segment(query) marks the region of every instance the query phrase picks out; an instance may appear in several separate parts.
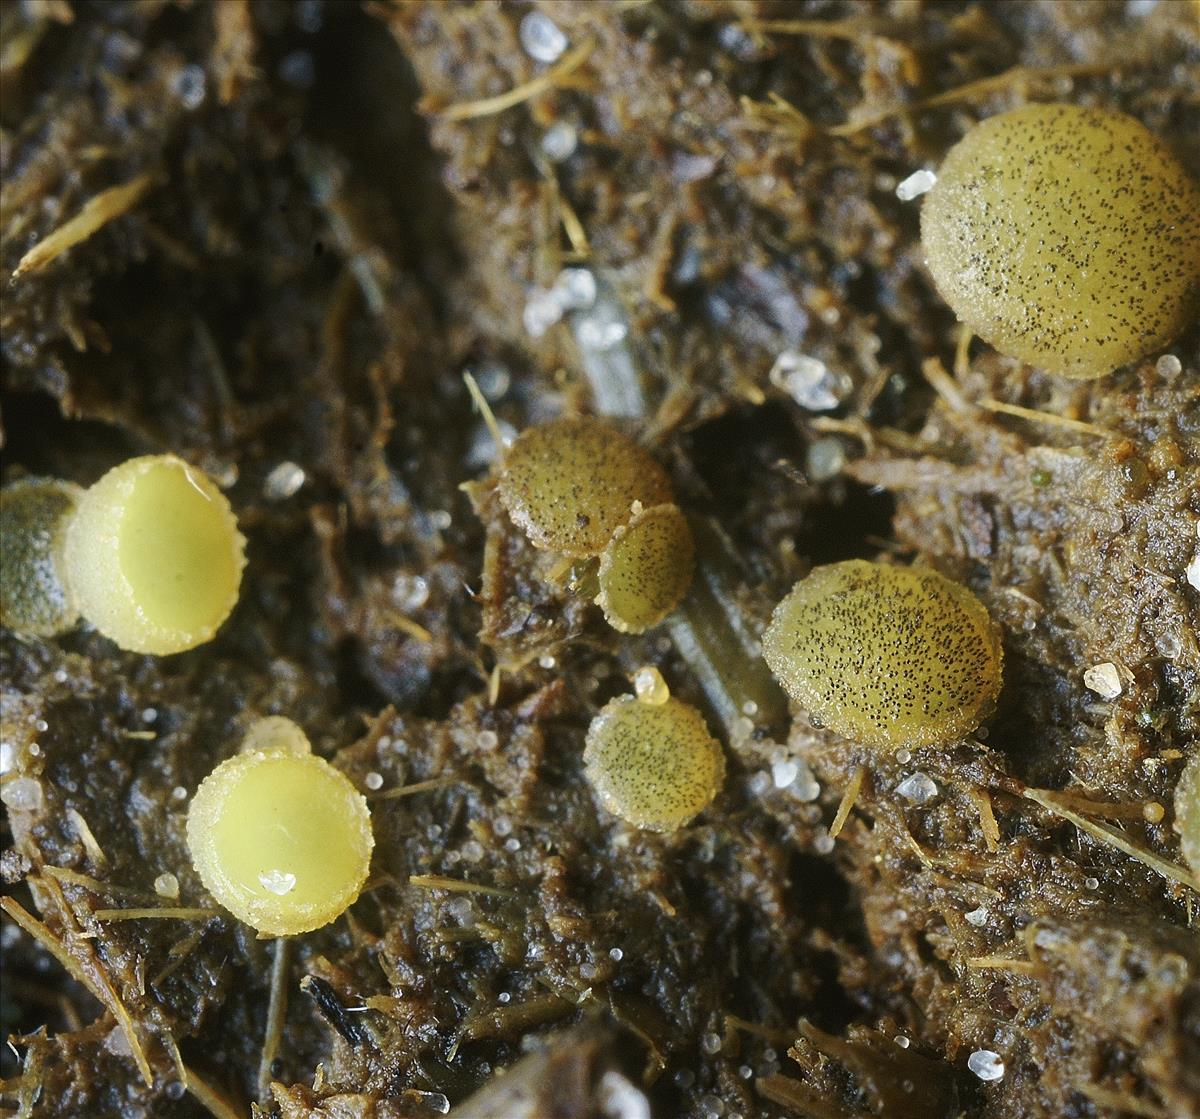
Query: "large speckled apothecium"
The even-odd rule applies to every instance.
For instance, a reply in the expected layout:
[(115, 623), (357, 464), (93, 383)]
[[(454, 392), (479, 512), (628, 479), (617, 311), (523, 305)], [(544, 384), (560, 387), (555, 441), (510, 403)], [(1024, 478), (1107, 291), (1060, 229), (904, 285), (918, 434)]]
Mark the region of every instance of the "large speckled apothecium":
[(1000, 114), (976, 124), (948, 154), (922, 207), (921, 232), (928, 265), (940, 293), (962, 321), (1001, 352), (1052, 372), (1076, 378), (1096, 378), (1165, 346), (1192, 322), (1200, 309), (1200, 188), (1163, 142), (1132, 117), (1118, 112), (1059, 104), (1037, 104)]
[(587, 417), (561, 419), (526, 429), (506, 452), (498, 486), (499, 496), (510, 516), (536, 546), (574, 557), (597, 556), (606, 546), (617, 528), (629, 521), (635, 500), (646, 507), (672, 501), (672, 490), (666, 472), (648, 452), (608, 423)]
[(1001, 687), (1003, 654), (998, 630), (983, 605), (970, 590), (929, 569), (900, 567), (853, 560), (816, 568), (778, 604), (763, 640), (764, 658), (792, 698), (819, 721), (841, 735), (874, 746), (896, 748), (949, 742), (973, 731), (991, 711)]

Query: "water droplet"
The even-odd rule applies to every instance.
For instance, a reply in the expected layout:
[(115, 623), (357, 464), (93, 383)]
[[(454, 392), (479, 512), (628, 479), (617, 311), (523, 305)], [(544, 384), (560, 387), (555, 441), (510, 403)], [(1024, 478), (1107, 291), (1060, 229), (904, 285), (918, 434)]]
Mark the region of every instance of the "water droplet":
[(907, 202), (927, 192), (936, 184), (937, 177), (931, 170), (921, 169), (913, 173), (898, 184), (895, 189), (896, 196), (902, 201)]
[(263, 888), (278, 896), (285, 896), (296, 887), (296, 875), (277, 869), (273, 869), (268, 871), (259, 873), (258, 878)]
[(660, 706), (666, 703), (670, 696), (669, 688), (657, 668), (650, 666), (645, 666), (634, 672), (633, 683), (638, 700), (656, 706)]
[(290, 461), (284, 461), (275, 466), (266, 476), (263, 486), (263, 493), (267, 500), (274, 501), (284, 500), (296, 494), (306, 482), (306, 472), (297, 464)]
[(204, 102), (206, 94), (206, 76), (203, 68), (196, 64), (190, 64), (183, 67), (173, 78), (172, 89), (186, 110), (195, 110)]
[(787, 393), (800, 406), (811, 411), (824, 411), (837, 408), (853, 386), (848, 377), (830, 370), (822, 361), (792, 349), (788, 349), (779, 354), (769, 374), (771, 383)]
[(989, 1050), (976, 1050), (969, 1055), (967, 1063), (968, 1069), (982, 1081), (996, 1081), (1002, 1079), (1005, 1073), (1005, 1065), (999, 1054)]
[(1179, 358), (1172, 354), (1164, 354), (1157, 360), (1155, 368), (1158, 375), (1166, 379), (1172, 379), (1179, 375), (1182, 370), (1182, 364)]
[(578, 138), (576, 129), (569, 123), (560, 121), (552, 125), (542, 137), (541, 148), (546, 157), (555, 163), (565, 162), (577, 149)]
[(18, 777), (0, 786), (0, 800), (12, 810), (38, 812), (44, 804), (44, 795), (41, 783), (36, 779), (29, 777)]
[(938, 796), (939, 792), (937, 784), (923, 772), (918, 771), (905, 778), (896, 788), (896, 793), (913, 803), (923, 805), (931, 802)]
[(545, 63), (553, 63), (568, 49), (569, 42), (566, 36), (554, 22), (542, 12), (534, 10), (528, 13), (523, 17), (519, 27), (519, 38), (522, 46), (528, 55), (537, 61)]

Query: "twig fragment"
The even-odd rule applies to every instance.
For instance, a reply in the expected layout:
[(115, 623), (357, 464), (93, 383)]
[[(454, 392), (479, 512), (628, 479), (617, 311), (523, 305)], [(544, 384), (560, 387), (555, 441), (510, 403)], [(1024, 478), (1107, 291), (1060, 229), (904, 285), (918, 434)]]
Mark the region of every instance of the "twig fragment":
[(1027, 788), (1022, 791), (1022, 795), (1073, 824), (1096, 840), (1133, 858), (1170, 880), (1191, 888), (1200, 891), (1200, 877), (1133, 842), (1117, 829), (1090, 820), (1063, 804), (1058, 795), (1049, 790)]
[(88, 239), (105, 225), (132, 209), (162, 179), (155, 173), (149, 172), (138, 176), (127, 183), (109, 188), (90, 198), (76, 215), (58, 227), (35, 245), (23, 256), (12, 274), (13, 280), (45, 267), (66, 250)]
[(861, 790), (866, 771), (865, 766), (859, 766), (854, 773), (840, 803), (834, 819), (829, 828), (829, 837), (835, 839), (841, 832)]
[(451, 105), (436, 114), (445, 121), (456, 121), (481, 118), (499, 113), (533, 98), (550, 89), (581, 66), (591, 54), (595, 44), (593, 40), (589, 38), (570, 51), (553, 67), (529, 81), (518, 85), (505, 93), (484, 99)]
[(476, 893), (501, 897), (513, 900), (519, 900), (519, 895), (513, 891), (498, 887), (485, 885), (439, 875), (409, 875), (409, 883), (420, 888), (445, 890), (449, 892)]

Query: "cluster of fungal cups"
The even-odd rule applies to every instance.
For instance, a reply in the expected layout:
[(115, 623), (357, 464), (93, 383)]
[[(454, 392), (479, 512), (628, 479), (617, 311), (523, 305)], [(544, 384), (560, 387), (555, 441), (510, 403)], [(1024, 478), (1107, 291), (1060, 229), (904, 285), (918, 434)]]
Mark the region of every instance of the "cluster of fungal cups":
[[(535, 547), (588, 563), (599, 587), (595, 599), (609, 624), (622, 633), (641, 633), (663, 621), (684, 597), (694, 575), (695, 547), (687, 519), (675, 503), (671, 483), (663, 467), (637, 443), (603, 420), (582, 417), (561, 419), (526, 429), (505, 452), (497, 481), (498, 497), (512, 520)], [(635, 696), (616, 697), (593, 719), (586, 737), (585, 772), (606, 810), (636, 828), (669, 833), (687, 823), (711, 802), (724, 780), (724, 756), (697, 709), (673, 698), (657, 669), (644, 668), (635, 673)]]
[(172, 455), (136, 457), (112, 469), (87, 490), (56, 479), (24, 478), (0, 492), (0, 553), (4, 575), (0, 588), (0, 622), (15, 631), (38, 636), (55, 636), (75, 626), (81, 616), (125, 650), (160, 655), (182, 652), (210, 640), (236, 605), (244, 563), (244, 542), (228, 502), (205, 472)]
[[(244, 542), (229, 504), (205, 472), (171, 455), (139, 457), (118, 465), (87, 490), (55, 479), (26, 478), (0, 491), (0, 622), (15, 631), (34, 636), (54, 636), (70, 630), (81, 616), (124, 649), (159, 655), (183, 652), (211, 639), (236, 604), (244, 563)], [(263, 935), (282, 936), (309, 931), (331, 922), (358, 897), (368, 872), (373, 842), (368, 805), (346, 776), (312, 752), (305, 733), (287, 718), (269, 717), (252, 725), (239, 754), (218, 765), (198, 787), (188, 813), (187, 836), (193, 863), (206, 888), (221, 905)]]
[[(1069, 377), (1097, 377), (1175, 338), (1200, 306), (1200, 190), (1158, 139), (1123, 114), (1059, 105), (1033, 105), (983, 121), (949, 153), (922, 210), (922, 239), (936, 284), (961, 319), (1002, 352)], [(138, 457), (111, 470), (88, 490), (54, 479), (24, 479), (0, 491), (0, 622), (20, 633), (54, 637), (84, 619), (126, 650), (161, 655), (182, 652), (211, 639), (236, 604), (244, 563), (244, 542), (229, 504), (205, 472), (171, 455)], [(816, 568), (778, 605), (763, 640), (763, 657), (790, 696), (817, 721), (839, 734), (879, 749), (935, 745), (962, 739), (989, 717), (1000, 691), (1004, 659), (998, 629), (973, 592), (931, 570), (853, 560)], [(359, 897), (369, 870), (373, 841), (368, 804), (344, 774), (313, 753), (303, 730), (287, 719), (272, 716), (253, 725), (239, 753), (218, 765), (200, 785), (189, 808), (186, 837), (196, 870), (215, 900), (263, 935), (291, 936), (327, 925)], [(664, 468), (636, 442), (602, 420), (573, 417), (526, 429), (504, 453), (496, 483), (501, 504), (534, 546), (586, 564), (599, 588), (595, 600), (614, 629), (638, 634), (662, 622), (685, 596), (693, 575), (695, 545)], [(689, 822), (712, 801), (724, 780), (725, 758), (698, 710), (672, 697), (657, 669), (637, 671), (634, 696), (616, 697), (597, 714), (586, 733), (585, 772), (606, 809), (635, 827), (667, 833)], [(1175, 806), (1184, 857), (1200, 870), (1200, 757), (1193, 757), (1179, 780)]]
[(497, 483), (499, 498), (512, 519), (535, 547), (578, 560), (599, 560), (597, 602), (609, 623), (621, 632), (640, 633), (664, 620), (683, 598), (692, 579), (695, 546), (685, 517), (675, 502), (670, 480), (662, 466), (636, 442), (602, 420), (584, 417), (561, 419), (526, 429), (505, 452)]

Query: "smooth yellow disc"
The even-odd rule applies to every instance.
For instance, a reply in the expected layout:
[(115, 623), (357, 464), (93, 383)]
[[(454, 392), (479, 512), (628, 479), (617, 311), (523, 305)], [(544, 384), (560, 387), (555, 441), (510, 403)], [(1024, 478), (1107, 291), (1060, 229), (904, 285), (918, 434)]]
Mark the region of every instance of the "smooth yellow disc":
[(602, 554), (598, 575), (599, 593), (596, 598), (610, 624), (622, 632), (641, 633), (664, 620), (683, 598), (691, 582), (694, 566), (694, 543), (687, 521), (678, 507), (672, 504), (663, 504), (638, 512), (628, 524), (618, 528)]
[(0, 624), (22, 634), (51, 637), (70, 629), (78, 620), (78, 611), (65, 579), (63, 551), (67, 525), (75, 513), (82, 490), (70, 483), (48, 478), (26, 478), (0, 489)]
[(1200, 875), (1200, 752), (1196, 752), (1184, 767), (1177, 784), (1174, 798), (1175, 816), (1175, 826), (1181, 837), (1181, 852), (1193, 871)]
[(855, 560), (815, 568), (777, 607), (763, 641), (764, 658), (791, 697), (825, 725), (843, 736), (881, 747), (917, 746), (954, 741), (975, 729), (992, 710), (1001, 686), (1003, 654), (998, 632), (983, 604), (968, 589), (928, 569), (898, 567)]
[(1095, 378), (1164, 346), (1192, 322), (1200, 308), (1200, 188), (1166, 146), (1137, 120), (1118, 112), (1057, 104), (1035, 104), (981, 121), (949, 152), (922, 206), (921, 227), (927, 262), (939, 290), (961, 320), (1001, 352), (1047, 370), (1077, 378)]
[(85, 493), (67, 533), (65, 554), (68, 579), (82, 615), (122, 648), (141, 653), (166, 654), (184, 651), (211, 639), (236, 604), (244, 565), (244, 541), (227, 500), (203, 471), (171, 455), (134, 458), (109, 471)]
[(345, 775), (318, 756), (268, 750), (238, 754), (219, 765), (201, 784), (192, 801), (187, 820), (187, 839), (195, 868), (210, 893), (235, 916), (265, 935), (291, 935), (316, 929), (337, 918), (358, 896), (368, 874), (373, 843), (370, 815), (366, 801)]
[(587, 733), (584, 757), (586, 773), (608, 811), (639, 828), (664, 832), (679, 829), (710, 803), (723, 783), (725, 766), (720, 744), (711, 736), (698, 710), (671, 697), (664, 702), (648, 702), (624, 695), (608, 703), (593, 720)]
[(575, 557), (596, 556), (605, 548), (616, 528), (630, 520), (635, 500), (648, 507), (673, 500), (667, 473), (642, 447), (605, 422), (590, 418), (563, 419), (526, 429), (507, 451), (498, 485), (499, 497), (513, 520), (537, 547)]

